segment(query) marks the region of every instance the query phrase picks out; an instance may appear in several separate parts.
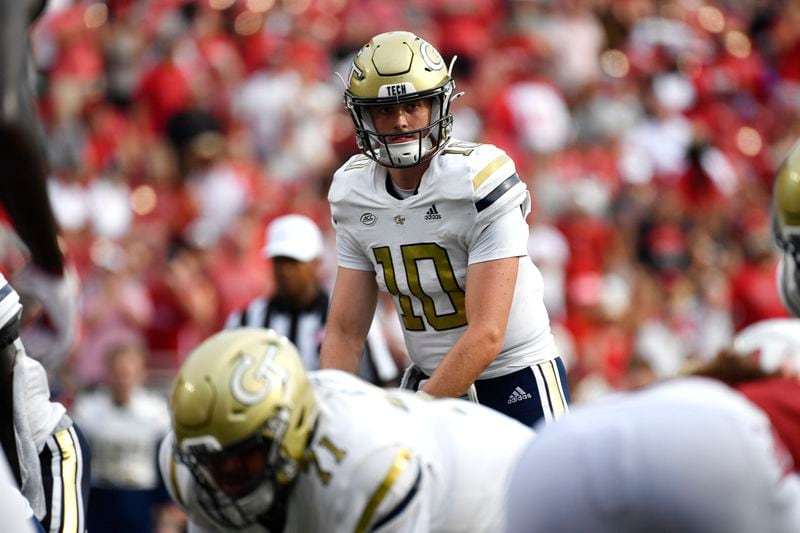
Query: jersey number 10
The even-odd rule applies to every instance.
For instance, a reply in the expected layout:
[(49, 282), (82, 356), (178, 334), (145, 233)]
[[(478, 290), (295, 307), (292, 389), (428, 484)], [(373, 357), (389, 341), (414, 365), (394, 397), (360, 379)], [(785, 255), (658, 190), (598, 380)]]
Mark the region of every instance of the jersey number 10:
[[(412, 295), (421, 302), (426, 320), (437, 331), (449, 330), (466, 325), (465, 294), (458, 284), (446, 249), (435, 243), (421, 243), (400, 246), (408, 287)], [(421, 316), (415, 314), (410, 295), (401, 293), (398, 288), (395, 268), (389, 246), (373, 248), (375, 259), (382, 267), (387, 290), (399, 300), (404, 328), (410, 331), (424, 331), (426, 327)], [(440, 286), (448, 297), (452, 306), (453, 312), (438, 314), (433, 298), (424, 291), (420, 280), (419, 261), (432, 261)]]

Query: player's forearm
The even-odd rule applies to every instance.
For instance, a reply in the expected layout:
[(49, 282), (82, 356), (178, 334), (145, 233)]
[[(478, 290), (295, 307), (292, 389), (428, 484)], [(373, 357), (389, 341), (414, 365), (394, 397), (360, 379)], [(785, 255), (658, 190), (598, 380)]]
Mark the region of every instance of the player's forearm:
[(424, 386), (422, 390), (434, 396), (447, 397), (461, 397), (487, 367), (497, 356), (502, 348), (503, 336), (501, 330), (472, 329), (468, 328), (464, 334), (448, 353)]
[(359, 339), (355, 336), (346, 334), (328, 329), (325, 338), (321, 347), (320, 358), (320, 368), (338, 369), (357, 374), (359, 369), (360, 360), (364, 350), (364, 345), (365, 339)]

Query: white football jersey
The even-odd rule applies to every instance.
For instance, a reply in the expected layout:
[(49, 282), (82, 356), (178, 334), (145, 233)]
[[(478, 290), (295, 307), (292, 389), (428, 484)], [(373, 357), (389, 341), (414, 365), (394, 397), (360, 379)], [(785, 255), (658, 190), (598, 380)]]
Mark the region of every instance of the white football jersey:
[(612, 533), (658, 532), (747, 533), (755, 532), (790, 533), (800, 532), (800, 478), (791, 471), (792, 459), (784, 445), (776, 439), (776, 433), (765, 413), (732, 388), (711, 379), (693, 377), (670, 380), (638, 392), (618, 394), (573, 410), (555, 424), (542, 426), (535, 442), (521, 455), (509, 489), (507, 533), (526, 533), (533, 531)]
[(375, 271), (378, 286), (392, 295), (403, 327), (410, 360), (430, 375), (466, 329), (465, 292), (467, 266), (471, 264), (510, 257), (520, 257), (517, 282), (502, 351), (480, 377), (487, 378), (507, 374), (519, 367), (548, 360), (557, 356), (543, 299), (542, 276), (527, 254), (528, 227), (525, 218), (530, 208), (530, 200), (526, 186), (517, 175), (513, 161), (504, 151), (492, 145), (468, 143), (454, 140), (432, 159), (415, 195), (400, 200), (389, 192), (391, 186), (386, 168), (362, 155), (355, 155), (336, 172), (328, 197), (337, 238), (338, 265), (346, 268)]
[[(504, 529), (506, 486), (518, 456), (533, 437), (533, 430), (514, 420), (480, 405), (456, 399), (425, 400), (409, 392), (380, 389), (340, 370), (323, 370), (309, 373), (320, 407), (320, 417), (306, 455), (306, 462), (289, 496), (285, 531), (301, 533), (362, 532), (376, 530), (383, 532), (496, 532)], [(170, 433), (162, 446), (160, 461), (165, 483), (194, 522), (193, 531), (214, 531), (213, 522), (198, 503), (197, 486), (186, 468), (175, 461), (171, 453), (173, 437)], [(257, 526), (247, 531), (262, 531)]]

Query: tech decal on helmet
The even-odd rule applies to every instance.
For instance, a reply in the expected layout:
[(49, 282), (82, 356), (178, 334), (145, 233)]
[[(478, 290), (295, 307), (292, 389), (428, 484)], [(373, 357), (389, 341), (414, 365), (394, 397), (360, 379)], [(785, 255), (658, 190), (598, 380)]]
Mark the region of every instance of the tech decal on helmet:
[(240, 328), (221, 332), (207, 339), (190, 354), (178, 374), (172, 393), (173, 428), (175, 435), (175, 455), (190, 471), (201, 489), (200, 494), (206, 511), (217, 522), (231, 528), (242, 528), (267, 514), (295, 480), (318, 415), (318, 406), (298, 353), (290, 341), (271, 330), (255, 328)]
[[(411, 167), (431, 159), (445, 145), (451, 134), (453, 118), (449, 106), (454, 98), (455, 83), (451, 76), (454, 59), (448, 67), (439, 52), (429, 43), (412, 33), (403, 31), (378, 34), (359, 50), (353, 61), (345, 92), (345, 104), (354, 122), (358, 147), (368, 157), (384, 166), (396, 168)], [(382, 134), (377, 133), (369, 109), (377, 106), (398, 104), (425, 99), (431, 99), (431, 118), (428, 126), (415, 130)], [(416, 138), (409, 141), (392, 143), (392, 138), (411, 135)]]

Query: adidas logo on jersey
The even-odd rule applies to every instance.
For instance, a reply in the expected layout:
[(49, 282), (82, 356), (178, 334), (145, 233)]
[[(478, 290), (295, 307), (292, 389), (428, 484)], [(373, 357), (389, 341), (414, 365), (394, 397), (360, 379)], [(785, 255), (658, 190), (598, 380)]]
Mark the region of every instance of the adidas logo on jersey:
[(509, 397), (507, 401), (509, 405), (517, 402), (532, 398), (531, 394), (527, 393), (520, 387), (516, 387), (516, 388)]
[(434, 203), (431, 206), (424, 217), (425, 220), (439, 220), (443, 217), (439, 213)]

